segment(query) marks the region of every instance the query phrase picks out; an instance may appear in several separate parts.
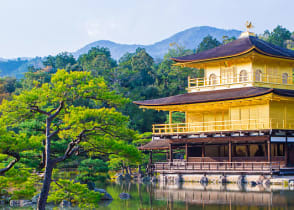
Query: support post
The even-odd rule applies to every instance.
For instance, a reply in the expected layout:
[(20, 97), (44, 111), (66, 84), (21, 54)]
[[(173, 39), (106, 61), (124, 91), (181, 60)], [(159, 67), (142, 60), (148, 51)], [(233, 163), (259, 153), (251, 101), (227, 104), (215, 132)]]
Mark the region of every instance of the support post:
[(202, 147), (202, 158), (206, 157), (205, 156), (205, 146), (203, 142)]
[(169, 111), (169, 124), (172, 124), (172, 111)]
[(246, 147), (247, 156), (250, 157), (250, 146), (247, 142)]
[(188, 162), (188, 144), (185, 144), (185, 152), (186, 158), (186, 162)]
[(267, 158), (268, 162), (271, 162), (271, 144), (269, 139), (267, 142)]
[(229, 150), (228, 148), (229, 152), (228, 150), (229, 156), (229, 162), (232, 162), (232, 144), (230, 140), (229, 141)]
[(169, 144), (169, 161), (172, 162), (173, 162), (173, 157), (172, 144)]
[(285, 163), (287, 167), (288, 163), (288, 139), (286, 136), (286, 141), (284, 145), (284, 149), (285, 159)]
[(150, 150), (149, 157), (149, 162), (151, 165), (153, 161), (152, 158), (152, 150)]

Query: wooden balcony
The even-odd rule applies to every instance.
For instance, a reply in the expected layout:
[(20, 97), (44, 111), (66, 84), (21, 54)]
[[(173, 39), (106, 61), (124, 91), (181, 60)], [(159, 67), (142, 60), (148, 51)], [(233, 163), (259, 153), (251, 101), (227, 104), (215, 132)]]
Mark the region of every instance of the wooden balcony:
[(166, 162), (156, 163), (152, 165), (153, 172), (158, 173), (162, 173), (166, 174), (173, 173), (211, 173), (209, 174), (216, 173), (240, 174), (244, 173), (249, 174), (249, 173), (254, 174), (272, 174), (280, 172), (280, 162), (186, 162)]
[(267, 87), (271, 88), (288, 89), (294, 90), (293, 77), (286, 75), (277, 75), (263, 74), (255, 75), (250, 71), (247, 76), (224, 77), (218, 76), (207, 78), (192, 78), (188, 77), (188, 86), (187, 90), (190, 92), (205, 91), (222, 89), (231, 88), (237, 88), (249, 86)]
[(186, 123), (164, 124), (153, 124), (153, 135), (167, 135), (190, 134), (195, 134), (211, 132), (239, 131), (265, 130), (277, 129), (294, 130), (294, 120), (290, 120), (284, 121), (286, 120), (270, 119), (249, 119), (247, 120), (234, 120), (218, 121), (200, 122)]

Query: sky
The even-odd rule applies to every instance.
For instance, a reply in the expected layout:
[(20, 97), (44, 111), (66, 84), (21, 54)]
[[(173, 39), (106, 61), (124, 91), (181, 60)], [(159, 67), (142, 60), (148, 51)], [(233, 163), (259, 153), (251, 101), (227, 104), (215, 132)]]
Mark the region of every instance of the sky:
[(262, 33), (267, 29), (271, 30), (279, 24), (294, 32), (294, 0), (180, 0), (0, 0), (0, 58), (29, 57), (55, 55), (63, 51), (73, 52), (94, 41), (107, 40), (125, 44), (151, 44), (166, 38), (185, 29), (197, 26), (211, 26), (219, 28), (245, 30), (245, 24), (247, 20), (252, 21), (255, 33)]

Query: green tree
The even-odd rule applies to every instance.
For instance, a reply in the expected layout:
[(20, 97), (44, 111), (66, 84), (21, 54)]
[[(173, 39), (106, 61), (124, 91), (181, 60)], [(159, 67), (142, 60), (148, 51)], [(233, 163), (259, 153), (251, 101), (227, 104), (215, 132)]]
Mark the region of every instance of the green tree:
[[(0, 175), (3, 175), (11, 169), (12, 169), (14, 165), (20, 161), (22, 157), (26, 156), (26, 152), (31, 151), (32, 151), (41, 147), (41, 145), (38, 140), (36, 142), (37, 136), (29, 136), (28, 134), (21, 132), (17, 132), (10, 130), (9, 129), (7, 125), (11, 123), (11, 119), (2, 117), (0, 120), (0, 156), (1, 154), (3, 160), (7, 160), (3, 161), (1, 165), (0, 163), (0, 167), (3, 166), (0, 169)], [(15, 123), (19, 119), (14, 119)], [(5, 166), (4, 167), (3, 163), (4, 162)], [(8, 163), (6, 164), (5, 164), (6, 161)]]
[(108, 167), (107, 163), (104, 160), (98, 159), (89, 158), (82, 161), (81, 162), (78, 168), (79, 172), (77, 179), (82, 182), (85, 183), (97, 181), (105, 181), (107, 177)]
[(115, 60), (111, 58), (110, 50), (106, 48), (94, 47), (85, 54), (81, 55), (78, 60), (79, 64), (82, 68), (84, 71), (88, 71), (92, 73), (93, 76), (102, 76), (108, 81), (111, 74), (111, 69), (117, 65)]
[[(140, 161), (140, 154), (136, 148), (131, 144), (132, 140), (137, 138), (137, 134), (128, 128), (128, 118), (117, 111), (114, 107), (124, 104), (126, 100), (110, 91), (101, 77), (94, 77), (88, 72), (74, 72), (68, 73), (62, 69), (52, 76), (50, 83), (45, 83), (40, 87), (35, 87), (30, 90), (24, 91), (18, 95), (14, 95), (11, 101), (4, 100), (1, 109), (4, 116), (12, 116), (19, 121), (25, 120), (38, 119), (42, 116), (44, 120), (45, 133), (44, 137), (45, 141), (45, 172), (42, 189), (38, 203), (38, 209), (44, 210), (50, 188), (52, 173), (57, 164), (73, 156), (86, 152), (91, 155), (95, 155), (111, 153), (121, 156), (133, 161)], [(52, 149), (56, 141), (57, 142), (67, 145), (63, 154), (57, 153), (53, 153)], [(88, 103), (79, 103), (84, 100)]]
[(280, 25), (279, 25), (267, 36), (269, 37), (265, 40), (275, 45), (282, 47), (286, 47), (286, 40), (289, 40), (291, 37), (291, 33), (288, 29), (284, 28)]
[(204, 37), (202, 41), (198, 46), (196, 50), (196, 54), (197, 53), (210, 49), (214, 48), (221, 45), (221, 44), (217, 39), (212, 37), (211, 35), (206, 35), (208, 36)]
[(75, 205), (76, 205), (82, 208), (92, 209), (98, 206), (99, 199), (103, 196), (99, 192), (95, 192), (88, 189), (87, 185), (79, 183), (75, 183), (74, 180), (70, 181), (71, 180), (59, 179), (58, 181), (54, 181), (53, 183), (52, 190), (48, 198), (48, 202), (53, 202), (57, 204), (64, 200), (69, 201)]
[(72, 54), (66, 52), (62, 52), (55, 56), (48, 56), (44, 59), (43, 64), (45, 66), (51, 66), (54, 70), (55, 72), (58, 69), (64, 69), (72, 65), (76, 64), (76, 61)]

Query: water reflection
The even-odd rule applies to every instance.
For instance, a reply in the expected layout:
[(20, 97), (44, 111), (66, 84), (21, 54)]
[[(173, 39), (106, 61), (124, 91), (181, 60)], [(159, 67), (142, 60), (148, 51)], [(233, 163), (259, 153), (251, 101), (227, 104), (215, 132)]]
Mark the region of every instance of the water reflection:
[[(217, 184), (208, 184), (207, 186), (196, 183), (162, 184), (164, 183), (150, 184), (126, 183), (120, 183), (122, 184), (111, 185), (107, 187), (108, 192), (113, 195), (114, 199), (109, 205), (101, 207), (101, 209), (174, 209), (204, 209), (208, 210), (223, 209), (232, 209), (239, 210), (247, 209), (256, 210), (254, 209), (262, 210), (269, 209), (273, 210), (286, 209), (294, 209), (294, 191), (288, 187), (279, 185), (266, 187), (261, 185), (254, 186), (246, 185), (240, 186), (236, 184), (229, 184), (225, 185)], [(120, 192), (127, 192), (131, 194), (132, 199), (125, 201), (117, 199)]]
[[(159, 183), (153, 184), (147, 184), (127, 182), (120, 183), (114, 183), (103, 185), (96, 184), (98, 188), (104, 188), (115, 199), (111, 201), (100, 202), (99, 210), (133, 210), (170, 209), (185, 210), (189, 209), (218, 210), (244, 210), (248, 209), (253, 210), (271, 210), (294, 209), (294, 190), (287, 186), (276, 185), (268, 186), (259, 185), (255, 186), (246, 185), (240, 186), (236, 184), (226, 184), (228, 185), (214, 184), (202, 185), (198, 183), (190, 183), (168, 184)], [(129, 193), (131, 196), (131, 200), (121, 200), (118, 195), (123, 192)], [(0, 209), (11, 209), (7, 206), (0, 206)], [(77, 208), (67, 208), (70, 209), (79, 209)], [(54, 209), (50, 207), (49, 209)]]
[(270, 206), (278, 206), (287, 208), (290, 204), (294, 209), (294, 203), (292, 199), (288, 199), (287, 194), (293, 197), (294, 195), (288, 187), (278, 186), (273, 186), (265, 187), (261, 185), (254, 186), (246, 185), (241, 186), (236, 184), (229, 184), (225, 185), (217, 184), (210, 184), (206, 186), (198, 183), (180, 183), (172, 185), (162, 184), (154, 189), (154, 195), (155, 199), (162, 200), (166, 200), (174, 202), (178, 202), (179, 201), (191, 204), (204, 204), (208, 205), (212, 204), (248, 206)]

